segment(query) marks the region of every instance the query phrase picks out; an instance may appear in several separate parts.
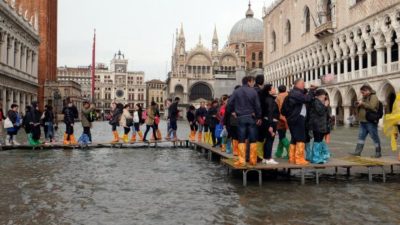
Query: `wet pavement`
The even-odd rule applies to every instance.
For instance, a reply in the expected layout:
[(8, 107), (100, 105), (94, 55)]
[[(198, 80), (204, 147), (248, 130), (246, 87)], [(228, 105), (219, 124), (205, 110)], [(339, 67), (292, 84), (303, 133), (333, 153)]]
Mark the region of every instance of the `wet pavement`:
[[(136, 148), (134, 149), (108, 149), (37, 151), (19, 150), (0, 152), (0, 224), (152, 224), (400, 224), (400, 175), (389, 176), (386, 184), (381, 183), (378, 177), (371, 185), (364, 175), (357, 173), (349, 179), (343, 176), (336, 177), (329, 175), (333, 171), (326, 171), (319, 186), (310, 181), (302, 187), (296, 178), (289, 180), (282, 178), (275, 179), (273, 174), (266, 177), (264, 184), (261, 188), (257, 186), (257, 182), (250, 182), (247, 188), (243, 188), (240, 176), (226, 177), (226, 171), (217, 163), (207, 161), (201, 153), (186, 148)], [(356, 142), (357, 128), (338, 128), (332, 135), (331, 149), (336, 157), (344, 156), (353, 149)], [(94, 141), (112, 140), (108, 125), (104, 123), (96, 123), (93, 131)], [(180, 138), (185, 139), (188, 129), (186, 123), (180, 123)], [(384, 143), (384, 155), (393, 155), (385, 138)], [(369, 140), (365, 154), (373, 154), (372, 144)], [(82, 133), (77, 124), (76, 133)], [(160, 129), (165, 132), (165, 123)], [(399, 173), (399, 167), (395, 172)]]

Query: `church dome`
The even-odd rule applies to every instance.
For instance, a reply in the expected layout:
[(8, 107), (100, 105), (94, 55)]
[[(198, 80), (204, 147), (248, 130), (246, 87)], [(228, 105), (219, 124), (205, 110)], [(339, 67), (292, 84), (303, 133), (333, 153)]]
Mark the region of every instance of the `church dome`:
[(254, 18), (254, 13), (251, 8), (251, 4), (249, 4), (249, 7), (246, 13), (246, 18), (242, 19), (235, 24), (232, 29), (230, 33), (229, 40), (230, 43), (255, 42), (263, 42), (263, 23), (261, 20)]

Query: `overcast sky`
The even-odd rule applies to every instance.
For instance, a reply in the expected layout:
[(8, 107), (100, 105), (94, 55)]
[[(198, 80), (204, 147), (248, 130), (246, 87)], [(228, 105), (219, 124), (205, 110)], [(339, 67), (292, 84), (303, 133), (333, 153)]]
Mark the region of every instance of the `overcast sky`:
[[(96, 62), (109, 63), (115, 53), (120, 49), (129, 60), (129, 69), (144, 71), (146, 75), (146, 81), (154, 78), (166, 80), (166, 71), (170, 69), (170, 63), (172, 47), (172, 37), (176, 29), (183, 23), (185, 33), (187, 50), (196, 46), (201, 34), (203, 44), (210, 49), (214, 26), (216, 24), (221, 47), (225, 44), (231, 28), (236, 22), (245, 17), (245, 13), (248, 7), (248, 0), (111, 0), (59, 0), (58, 51), (58, 66), (72, 66), (91, 65), (91, 50), (94, 27), (97, 31), (97, 57)], [(269, 6), (273, 0), (251, 0), (252, 7), (256, 17), (261, 19), (263, 5)]]

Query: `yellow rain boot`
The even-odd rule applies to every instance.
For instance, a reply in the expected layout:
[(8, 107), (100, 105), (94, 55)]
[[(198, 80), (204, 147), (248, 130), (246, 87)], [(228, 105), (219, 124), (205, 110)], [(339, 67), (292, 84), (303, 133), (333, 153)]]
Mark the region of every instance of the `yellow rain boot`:
[(71, 133), (70, 138), (70, 144), (73, 145), (77, 145), (78, 144), (73, 133), (72, 135)]
[(122, 139), (124, 143), (128, 143), (129, 141), (128, 134), (124, 134), (122, 138)]
[(264, 160), (264, 148), (263, 150), (264, 146), (264, 142), (258, 142), (256, 143), (257, 149), (257, 157), (262, 160), (263, 158)]
[(66, 134), (68, 133), (64, 133), (64, 137), (63, 142), (64, 145), (69, 145), (70, 143), (71, 142), (67, 140), (68, 135)]
[(289, 156), (289, 163), (294, 164), (295, 164), (295, 155), (296, 145), (292, 144), (290, 144), (289, 149), (289, 154), (288, 152)]
[(255, 143), (251, 143), (250, 146), (250, 151), (249, 164), (253, 166), (255, 166), (257, 163), (257, 144)]
[(143, 141), (143, 135), (142, 131), (138, 131), (137, 133), (138, 133), (140, 140), (141, 141)]
[(160, 129), (157, 129), (156, 133), (157, 137), (157, 140), (161, 141), (162, 139), (162, 135)]
[(238, 146), (238, 160), (233, 164), (237, 167), (242, 167), (246, 166), (246, 144), (244, 143), (239, 143)]
[(308, 165), (309, 163), (309, 162), (305, 160), (305, 143), (301, 142), (297, 142), (299, 143), (296, 143), (295, 158), (295, 164), (298, 165)]
[(198, 132), (198, 137), (197, 138), (198, 142), (202, 142), (202, 132)]
[(117, 131), (113, 131), (114, 138), (112, 142), (113, 143), (118, 143), (119, 141), (119, 136)]
[(234, 156), (238, 156), (238, 144), (239, 144), (238, 140), (233, 139), (233, 154)]
[(130, 142), (132, 143), (136, 142), (136, 133), (134, 133), (131, 138)]

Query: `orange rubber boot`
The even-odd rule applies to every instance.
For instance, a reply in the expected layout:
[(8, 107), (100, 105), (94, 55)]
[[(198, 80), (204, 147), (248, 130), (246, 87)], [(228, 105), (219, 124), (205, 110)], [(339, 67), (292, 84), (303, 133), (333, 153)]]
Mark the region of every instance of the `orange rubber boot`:
[(142, 131), (139, 131), (137, 132), (139, 136), (141, 141), (143, 141), (143, 135)]
[(233, 143), (232, 141), (233, 145), (233, 155), (236, 156), (238, 155), (238, 143), (239, 145), (238, 140), (233, 139)]
[(289, 163), (294, 164), (295, 164), (295, 155), (296, 145), (292, 144), (290, 144), (289, 149), (289, 154), (288, 152), (289, 158)]
[(124, 143), (128, 143), (129, 141), (128, 134), (124, 134), (122, 138), (122, 139)]
[(246, 144), (244, 143), (239, 143), (238, 146), (238, 160), (233, 164), (237, 167), (241, 167), (246, 166)]
[(67, 140), (68, 135), (65, 133), (64, 132), (63, 144), (65, 145), (69, 145), (70, 143), (71, 142)]
[(112, 142), (113, 143), (118, 143), (119, 141), (119, 136), (117, 131), (113, 131), (114, 138)]
[(160, 130), (158, 128), (156, 132), (157, 138), (157, 140), (162, 140), (162, 135)]
[(78, 144), (73, 133), (72, 135), (71, 133), (70, 138), (70, 144), (75, 145), (77, 145)]
[(257, 156), (258, 158), (257, 151), (257, 143), (251, 143), (250, 146), (250, 153), (249, 164), (253, 166), (255, 166), (257, 163)]
[(130, 141), (133, 143), (136, 142), (136, 134), (135, 132), (132, 136)]
[(298, 165), (308, 165), (309, 163), (309, 162), (305, 160), (305, 143), (301, 142), (299, 142), (296, 144), (295, 157), (295, 164)]

